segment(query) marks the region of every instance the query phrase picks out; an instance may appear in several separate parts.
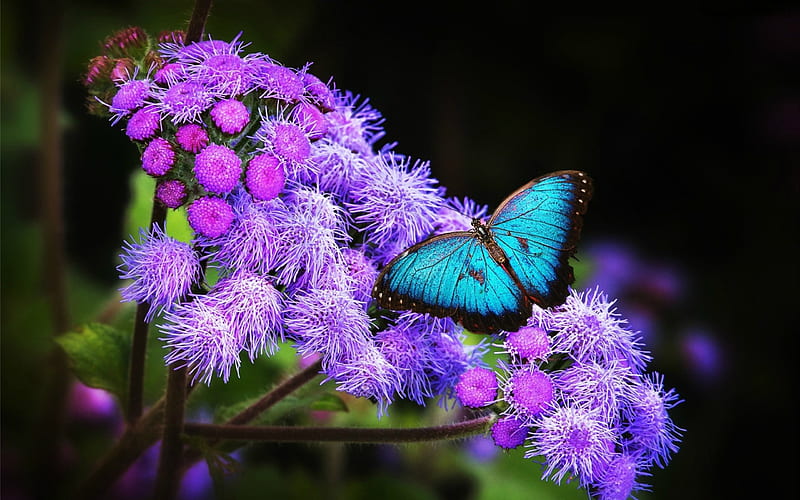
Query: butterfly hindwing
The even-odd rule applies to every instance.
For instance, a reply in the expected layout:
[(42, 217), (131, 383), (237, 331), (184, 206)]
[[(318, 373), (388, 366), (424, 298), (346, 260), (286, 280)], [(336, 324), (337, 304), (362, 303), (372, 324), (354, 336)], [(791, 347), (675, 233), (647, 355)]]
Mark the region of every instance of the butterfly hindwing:
[(489, 223), (493, 238), (509, 258), (509, 266), (516, 274), (527, 295), (540, 306), (547, 307), (563, 303), (568, 293), (567, 286), (574, 281), (573, 271), (567, 260), (574, 254), (582, 225), (582, 218), (592, 194), (592, 186), (589, 177), (581, 171), (561, 171), (537, 178), (508, 197), (498, 208)]
[(456, 232), (432, 237), (408, 249), (390, 262), (377, 278), (373, 294), (381, 307), (397, 310), (409, 309), (442, 317), (450, 317), (461, 322), (469, 330), (487, 332), (513, 328), (530, 315), (530, 304), (525, 296), (504, 269), (491, 258), (488, 251), (471, 232)]

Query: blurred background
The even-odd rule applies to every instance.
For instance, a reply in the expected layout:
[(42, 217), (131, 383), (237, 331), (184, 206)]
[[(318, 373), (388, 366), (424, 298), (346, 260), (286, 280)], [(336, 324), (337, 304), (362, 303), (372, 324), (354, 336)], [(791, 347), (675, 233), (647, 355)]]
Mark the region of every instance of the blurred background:
[[(681, 448), (667, 468), (646, 479), (655, 492), (638, 494), (639, 498), (709, 498), (748, 493), (775, 498), (792, 489), (797, 460), (796, 326), (797, 283), (800, 110), (797, 64), (800, 53), (800, 10), (778, 10), (754, 16), (544, 17), (495, 3), (470, 12), (459, 2), (448, 8), (427, 4), (295, 0), (288, 2), (217, 1), (205, 31), (226, 41), (242, 31), (252, 51), (264, 52), (291, 68), (313, 62), (312, 73), (365, 97), (385, 116), (386, 142), (397, 142), (396, 151), (431, 162), (433, 174), (453, 197), (468, 196), (492, 209), (509, 193), (536, 176), (558, 169), (582, 169), (594, 177), (596, 192), (587, 214), (580, 251), (579, 286), (601, 285), (617, 302), (618, 309), (644, 337), (655, 359), (651, 366), (685, 399), (670, 415), (685, 432)], [(101, 41), (117, 29), (138, 24), (151, 34), (185, 27), (193, 3), (173, 0), (40, 2), (7, 1), (2, 6), (1, 194), (2, 268), (2, 476), (4, 498), (27, 498), (29, 491), (28, 457), (43, 429), (39, 415), (46, 406), (46, 371), (51, 334), (56, 324), (78, 324), (96, 317), (113, 299), (118, 251), (138, 153), (121, 131), (85, 112), (85, 92), (80, 81), (89, 59), (99, 53)], [(380, 496), (406, 498), (583, 498), (572, 486), (553, 487), (539, 480), (539, 466), (517, 453), (499, 454), (479, 439), (430, 447), (257, 446), (240, 453), (248, 463), (228, 484), (227, 495), (261, 498), (267, 486), (280, 498), (312, 498), (324, 491), (344, 499)], [(48, 149), (40, 143), (42, 116), (48, 112), (47, 88), (61, 96), (56, 111), (63, 129), (63, 231), (70, 305), (61, 319), (55, 318), (46, 297), (55, 285), (43, 266), (44, 248), (42, 215), (53, 198), (38, 166)], [(73, 385), (59, 461), (63, 470), (83, 474), (119, 431), (119, 415), (104, 395)], [(273, 380), (262, 372), (250, 382), (232, 383), (230, 390), (255, 390)], [(203, 470), (187, 499), (213, 495)], [(398, 420), (417, 414), (400, 407)], [(374, 419), (374, 409), (366, 408), (364, 423)], [(49, 72), (48, 59), (61, 71)]]

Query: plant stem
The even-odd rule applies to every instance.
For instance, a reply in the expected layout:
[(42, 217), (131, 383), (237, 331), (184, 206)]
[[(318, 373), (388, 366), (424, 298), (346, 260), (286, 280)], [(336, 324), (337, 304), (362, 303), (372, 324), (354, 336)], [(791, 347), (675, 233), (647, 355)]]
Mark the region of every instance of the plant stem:
[(187, 366), (168, 371), (168, 375), (162, 440), (157, 473), (154, 499), (169, 499), (177, 497), (181, 476), (181, 464), (183, 452), (183, 442), (181, 436), (183, 432), (186, 395), (187, 391), (186, 385), (188, 370)]
[(488, 415), (461, 422), (441, 426), (417, 428), (355, 428), (263, 426), (219, 425), (194, 423), (185, 423), (184, 430), (187, 434), (218, 440), (226, 439), (231, 440), (283, 442), (331, 442), (354, 443), (403, 443), (444, 440), (462, 438), (485, 432), (494, 421), (494, 415)]

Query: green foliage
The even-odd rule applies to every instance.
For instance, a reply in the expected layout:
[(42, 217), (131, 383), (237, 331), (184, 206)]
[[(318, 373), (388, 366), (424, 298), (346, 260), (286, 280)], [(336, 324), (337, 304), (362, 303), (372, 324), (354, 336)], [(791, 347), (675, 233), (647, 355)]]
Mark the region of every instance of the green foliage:
[(97, 323), (89, 323), (56, 339), (67, 355), (74, 373), (85, 385), (106, 390), (115, 395), (120, 401), (124, 401), (126, 392), (130, 347), (130, 335), (111, 326)]

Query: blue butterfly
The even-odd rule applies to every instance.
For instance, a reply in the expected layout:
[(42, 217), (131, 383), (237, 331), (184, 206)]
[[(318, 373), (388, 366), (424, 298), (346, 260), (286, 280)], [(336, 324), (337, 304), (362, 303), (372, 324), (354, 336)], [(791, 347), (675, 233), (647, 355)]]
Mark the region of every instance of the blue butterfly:
[(592, 182), (588, 175), (579, 171), (565, 170), (541, 176), (520, 188), (503, 201), (487, 223), (473, 218), (471, 230), (452, 232), (433, 236), (405, 250), (386, 265), (377, 278), (372, 294), (380, 307), (395, 310), (412, 310), (440, 317), (451, 317), (472, 332), (491, 333), (501, 330), (514, 331), (525, 325), (532, 312), (532, 303), (546, 308), (558, 305), (566, 300), (569, 285), (574, 281), (574, 274), (568, 260), (575, 252), (588, 202), (592, 195)]

